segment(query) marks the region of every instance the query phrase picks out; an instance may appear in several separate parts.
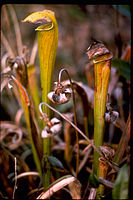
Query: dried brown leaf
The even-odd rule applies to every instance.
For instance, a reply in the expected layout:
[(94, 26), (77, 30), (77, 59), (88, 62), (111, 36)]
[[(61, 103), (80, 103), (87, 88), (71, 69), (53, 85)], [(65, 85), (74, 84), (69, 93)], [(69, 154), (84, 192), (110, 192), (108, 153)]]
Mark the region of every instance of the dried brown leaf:
[(76, 180), (69, 184), (68, 187), (69, 187), (72, 198), (73, 199), (81, 199), (81, 184), (76, 178)]
[(53, 194), (61, 189), (67, 185), (68, 185), (76, 180), (75, 177), (71, 176), (72, 175), (68, 175), (66, 176), (61, 178), (61, 180), (59, 179), (54, 183), (52, 185), (46, 192), (42, 192), (37, 198), (38, 199), (44, 199), (48, 198), (53, 195)]

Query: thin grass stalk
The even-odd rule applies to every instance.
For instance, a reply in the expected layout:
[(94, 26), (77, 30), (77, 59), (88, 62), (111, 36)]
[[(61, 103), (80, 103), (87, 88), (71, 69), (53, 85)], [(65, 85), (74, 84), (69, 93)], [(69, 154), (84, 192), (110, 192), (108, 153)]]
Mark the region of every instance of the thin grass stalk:
[(131, 114), (130, 112), (127, 120), (126, 125), (123, 129), (123, 132), (117, 148), (117, 150), (114, 157), (113, 161), (117, 163), (118, 164), (119, 164), (123, 156), (125, 151), (128, 146), (129, 140), (130, 140), (131, 128)]
[(15, 180), (14, 187), (13, 194), (12, 198), (14, 199), (17, 186), (17, 177), (16, 179), (17, 175), (17, 160), (15, 156), (14, 160), (15, 158), (15, 168), (14, 166), (15, 170), (14, 169), (15, 176)]
[(36, 71), (35, 60), (38, 49), (38, 43), (37, 38), (36, 36), (34, 42), (30, 57), (29, 65), (28, 65), (27, 69), (29, 84), (30, 93), (33, 100), (36, 113), (36, 117), (39, 125), (40, 127), (41, 129), (42, 127), (42, 121), (40, 119), (40, 114), (38, 106), (39, 106), (40, 101), (39, 86), (37, 78)]
[[(15, 79), (14, 80), (19, 87), (19, 92), (22, 106), (24, 110), (26, 121), (27, 126), (29, 133), (29, 135), (33, 152), (33, 156), (35, 161), (35, 163), (40, 174), (41, 177), (41, 172), (40, 161), (39, 161), (35, 146), (33, 140), (32, 136), (30, 120), (29, 113), (29, 105), (27, 105), (28, 98), (27, 98), (25, 94), (26, 94), (26, 90), (23, 90), (23, 85), (21, 88), (21, 84)], [(20, 30), (16, 15), (14, 10), (12, 6), (10, 5), (8, 5), (9, 10), (10, 10), (14, 26), (16, 36), (18, 52), (20, 56), (22, 52), (22, 42)], [(6, 39), (2, 31), (2, 40), (5, 47), (11, 58), (14, 58), (15, 56), (14, 52), (13, 52), (11, 47), (10, 46), (10, 45)], [(29, 101), (28, 103), (30, 103)], [(13, 77), (12, 78), (13, 80)]]
[[(34, 143), (37, 148), (36, 151), (37, 149), (38, 156), (42, 154), (39, 151), (41, 144), (40, 138), (38, 133), (38, 129), (34, 112), (34, 109), (32, 100), (30, 97), (30, 107), (29, 107), (27, 112), (26, 108), (27, 109), (24, 104), (26, 103), (23, 100), (23, 96), (21, 99), (23, 108), (24, 110), (25, 116), (27, 127), (29, 127), (30, 125), (29, 132), (30, 134), (31, 132), (31, 136), (34, 141)], [(22, 96), (21, 94), (23, 90), (22, 91), (22, 87), (25, 88), (25, 93), (26, 91), (29, 95), (29, 82), (27, 68), (26, 59), (26, 55), (23, 57), (17, 57), (9, 62), (12, 64), (16, 63), (17, 64), (16, 75), (18, 83), (20, 95), (20, 97)], [(20, 83), (23, 86), (21, 87), (20, 88)], [(41, 171), (39, 171), (40, 173), (41, 175)], [(40, 158), (41, 160), (41, 155)], [(38, 165), (40, 165), (39, 163)]]
[(74, 124), (66, 117), (58, 111), (52, 107), (48, 104), (44, 102), (43, 102), (39, 104), (39, 109), (43, 117), (44, 114), (41, 107), (43, 106), (41, 105), (44, 105), (48, 107), (59, 115), (70, 124), (71, 124), (71, 126), (77, 130), (89, 143), (89, 145), (90, 143), (92, 147), (96, 150), (99, 155), (103, 157), (103, 155), (97, 148), (93, 143), (80, 129)]
[[(72, 80), (73, 88), (80, 97), (83, 109), (84, 116), (83, 117), (85, 132), (88, 137), (89, 137), (88, 124), (88, 112), (90, 105), (89, 106), (89, 101), (87, 96), (88, 92), (90, 97), (91, 96), (92, 98), (93, 94), (89, 94), (91, 93), (90, 92), (92, 93), (93, 90), (89, 91), (86, 91), (83, 85), (83, 84), (77, 82)], [(63, 82), (64, 87), (65, 85), (69, 86), (69, 82), (68, 84), (69, 79), (67, 82), (67, 80)]]
[(36, 112), (36, 116), (38, 123), (40, 126), (41, 129), (42, 125), (42, 121), (40, 119), (40, 114), (38, 106), (39, 106), (40, 100), (39, 90), (39, 86), (36, 74), (36, 66), (33, 64), (34, 65), (30, 65), (27, 67), (28, 73), (29, 87), (30, 93), (34, 103), (34, 107)]
[[(30, 115), (32, 115), (31, 100), (29, 98), (27, 91), (23, 85), (13, 76), (8, 74), (5, 74), (5, 78), (6, 76), (11, 79), (15, 82), (19, 89), (19, 93), (21, 101), (21, 104), (23, 108), (25, 116), (27, 128), (28, 128), (29, 136), (30, 140), (33, 153), (34, 160), (38, 171), (40, 173), (40, 177), (42, 176), (41, 167), (40, 163), (39, 156), (40, 155), (38, 146), (39, 141), (38, 137), (36, 128), (33, 122), (32, 116)], [(18, 74), (17, 75), (18, 77)], [(19, 80), (19, 77), (18, 78)]]
[(88, 143), (89, 141), (89, 143), (99, 155), (105, 159), (112, 169), (113, 168), (115, 171), (119, 171), (120, 169), (117, 164), (113, 163), (113, 165), (111, 160), (110, 162), (110, 160), (107, 156), (103, 155), (104, 154), (100, 152), (102, 151), (99, 151), (97, 147), (94, 145), (93, 141), (88, 138), (76, 125), (71, 122), (68, 118), (52, 107), (46, 103), (44, 102), (43, 102), (39, 104), (39, 108), (40, 112), (42, 115), (43, 116), (44, 114), (41, 107), (43, 106), (41, 105), (44, 105), (48, 107), (52, 110), (58, 114), (65, 120), (69, 123), (70, 123), (73, 128), (75, 128), (75, 130), (76, 130), (85, 138)]
[(32, 65), (34, 65), (37, 53), (38, 49), (38, 43), (37, 38), (36, 36), (34, 42), (33, 47), (31, 53), (29, 64)]
[[(73, 102), (73, 106), (74, 120), (75, 125), (77, 126), (77, 120), (76, 113), (75, 100), (75, 96), (73, 86), (73, 84), (69, 75), (68, 71), (66, 69), (62, 69), (61, 71), (60, 69), (59, 78), (59, 82), (57, 83), (61, 83), (61, 76), (63, 71), (66, 72), (67, 75), (69, 79), (72, 90), (72, 96)], [(76, 179), (78, 175), (79, 161), (79, 139), (78, 132), (76, 129), (76, 139), (77, 149), (77, 153), (76, 168)]]
[(42, 176), (41, 167), (39, 158), (37, 150), (35, 146), (36, 145), (34, 144), (39, 143), (37, 142), (35, 143), (33, 137), (33, 135), (31, 123), (31, 103), (28, 95), (26, 90), (16, 78), (12, 76), (9, 77), (16, 83), (16, 84), (19, 88), (20, 95), (22, 107), (23, 107), (26, 121), (26, 124), (28, 129), (31, 145), (33, 153), (33, 158), (34, 156), (35, 163), (37, 167), (37, 169), (40, 175), (40, 177)]
[(19, 90), (20, 97), (22, 106), (23, 107), (26, 120), (26, 124), (28, 129), (29, 135), (30, 140), (33, 153), (34, 160), (37, 167), (37, 169), (40, 174), (40, 176), (42, 176), (41, 167), (39, 158), (38, 154), (39, 155), (38, 151), (37, 151), (38, 149), (36, 148), (38, 144), (38, 141), (35, 141), (37, 137), (37, 134), (35, 133), (33, 136), (33, 129), (36, 131), (35, 127), (32, 126), (36, 126), (32, 123), (31, 125), (32, 120), (31, 113), (31, 102), (30, 100), (27, 92), (23, 85), (13, 76), (8, 74), (4, 74), (5, 77), (9, 78), (14, 81), (14, 83), (18, 86)]
[(73, 84), (73, 88), (75, 89), (79, 96), (80, 96), (83, 108), (84, 114), (83, 118), (85, 131), (87, 137), (88, 136), (89, 138), (88, 123), (88, 113), (89, 105), (86, 93), (85, 92), (81, 85), (77, 84), (74, 80)]
[(17, 17), (14, 9), (12, 5), (10, 3), (8, 6), (11, 16), (11, 18), (13, 22), (15, 32), (17, 45), (18, 55), (21, 56), (22, 56), (22, 52), (23, 46), (21, 35), (20, 29)]
[[(40, 161), (38, 157), (38, 156), (33, 139), (32, 135), (30, 119), (30, 109), (28, 104), (27, 103), (28, 98), (27, 98), (25, 94), (26, 94), (26, 90), (23, 90), (24, 87), (22, 86), (21, 88), (21, 84), (18, 81), (14, 79), (14, 80), (19, 87), (19, 92), (21, 100), (21, 103), (24, 110), (26, 121), (27, 126), (31, 143), (32, 149), (33, 151), (33, 155), (37, 169), (41, 177), (41, 170)], [(11, 16), (14, 26), (16, 37), (18, 53), (20, 56), (22, 53), (22, 49), (23, 45), (22, 42), (20, 29), (18, 21), (14, 10), (12, 6), (13, 5), (8, 5), (8, 6)], [(10, 46), (10, 45), (6, 39), (3, 33), (2, 34), (2, 40), (4, 45), (6, 49), (9, 54), (10, 58), (14, 58), (15, 56), (14, 52), (13, 52), (11, 47)], [(18, 75), (17, 76), (19, 79)], [(27, 88), (27, 83), (26, 86)], [(30, 102), (29, 103), (30, 105)]]
[(42, 174), (42, 171), (40, 162), (36, 147), (35, 148), (35, 144), (34, 142), (31, 128), (30, 115), (30, 107), (27, 107), (26, 103), (25, 105), (25, 100), (22, 95), (20, 91), (21, 99), (22, 107), (23, 107), (26, 120), (26, 124), (28, 129), (30, 141), (33, 153), (34, 160), (37, 168), (38, 173), (39, 172), (41, 178)]
[(88, 124), (88, 119), (85, 115), (83, 119), (84, 121), (84, 126), (86, 135), (89, 137)]
[(1, 31), (1, 40), (6, 50), (11, 58), (14, 58), (15, 56), (14, 52), (13, 52), (11, 47), (4, 34), (2, 30)]
[(7, 11), (7, 7), (5, 4), (3, 7), (3, 14), (6, 22), (7, 36), (8, 40), (13, 51), (16, 56), (16, 52), (15, 45), (13, 38), (14, 40), (13, 35), (11, 29), (11, 27), (8, 14)]
[[(20, 93), (22, 108), (23, 106), (26, 121), (27, 129), (28, 127), (29, 136), (30, 140), (33, 153), (34, 160), (38, 171), (40, 175), (40, 177), (42, 176), (42, 172), (40, 160), (41, 159), (41, 156), (40, 156), (39, 156), (41, 152), (39, 150), (40, 148), (38, 147), (40, 142), (38, 137), (37, 132), (35, 125), (33, 121), (33, 116), (32, 105), (31, 105), (32, 103), (30, 99), (28, 104), (27, 101), (27, 97), (26, 99), (24, 94), (23, 94), (21, 89), (19, 89)], [(38, 139), (37, 140), (37, 141), (34, 140)], [(40, 159), (38, 158), (40, 157)], [(26, 93), (26, 90), (25, 91)], [(41, 147), (41, 144), (40, 145)]]
[(68, 164), (70, 164), (72, 157), (71, 149), (70, 148), (71, 142), (71, 138), (70, 129), (71, 125), (67, 122), (65, 122), (64, 127), (64, 138), (66, 146), (65, 145), (64, 157)]

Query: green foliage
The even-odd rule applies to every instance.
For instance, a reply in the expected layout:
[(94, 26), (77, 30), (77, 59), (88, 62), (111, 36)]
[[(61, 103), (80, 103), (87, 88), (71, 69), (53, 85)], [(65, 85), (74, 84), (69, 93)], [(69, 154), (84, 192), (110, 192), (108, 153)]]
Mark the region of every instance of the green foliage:
[[(41, 100), (45, 102), (49, 103), (49, 101), (47, 97), (47, 94), (51, 91), (52, 87), (52, 83), (54, 67), (57, 49), (58, 41), (58, 25), (53, 11), (49, 10), (43, 10), (45, 11), (35, 12), (31, 14), (23, 20), (23, 22), (38, 23), (38, 22), (44, 25), (42, 25), (36, 28), (38, 41), (39, 60), (40, 68), (41, 89), (42, 98)], [(44, 138), (43, 141), (43, 154), (49, 156), (50, 154), (50, 142), (51, 144), (50, 138)], [(50, 182), (50, 167), (48, 161), (46, 164), (47, 171), (45, 174), (44, 181), (44, 185), (45, 189), (47, 188)], [(51, 111), (47, 108), (45, 111), (49, 118), (50, 112)], [(43, 24), (45, 21), (49, 24)], [(44, 127), (45, 125), (45, 121), (43, 125)]]
[(131, 6), (129, 5), (114, 5), (115, 8), (121, 13), (130, 18), (131, 18)]
[(45, 168), (45, 165), (48, 160), (48, 159), (47, 155), (43, 155), (42, 162), (42, 167)]
[(129, 80), (130, 80), (130, 75), (131, 71), (130, 67), (131, 67), (129, 63), (129, 62), (122, 60), (118, 58), (114, 58), (116, 59), (112, 59), (112, 65), (111, 63), (112, 67), (118, 68), (117, 69), (120, 74), (120, 75)]
[(128, 189), (129, 179), (128, 168), (126, 164), (120, 169), (120, 170), (115, 181), (115, 185), (112, 191), (112, 195), (113, 199), (128, 199)]
[(86, 19), (86, 15), (84, 13), (79, 7), (75, 6), (69, 6), (68, 11), (69, 15), (73, 17), (71, 18), (75, 18), (77, 20), (81, 20), (82, 21)]
[(49, 156), (48, 159), (51, 165), (53, 165), (55, 167), (62, 169), (64, 169), (64, 167), (60, 160), (53, 156)]
[[(40, 175), (40, 182), (37, 193), (40, 192), (40, 187), (43, 183), (46, 198), (50, 198), (50, 192), (53, 191), (55, 192), (63, 188), (64, 186), (69, 185), (70, 193), (78, 192), (80, 186), (77, 185), (78, 163), (76, 167), (76, 178), (70, 175), (63, 176), (50, 185), (50, 181), (56, 180), (54, 176), (61, 176), (57, 174), (61, 171), (65, 172), (62, 162), (57, 158), (51, 155), (51, 146), (56, 145), (53, 137), (59, 137), (52, 134), (48, 137), (41, 138), (41, 131), (46, 124), (45, 114), (40, 116), (40, 111), (38, 106), (40, 102), (44, 102), (45, 107), (42, 108), (44, 112), (48, 117), (47, 126), (51, 127), (54, 124), (50, 124), (49, 121), (51, 119), (49, 106), (45, 106), (50, 103), (47, 94), (52, 90), (52, 78), (54, 70), (58, 41), (58, 25), (53, 11), (47, 10), (33, 13), (22, 22), (40, 23), (42, 25), (36, 28), (38, 39), (38, 47), (40, 70), (40, 79), (41, 87), (40, 89), (36, 74), (36, 65), (29, 63), (27, 66), (28, 60), (24, 64), (25, 70), (21, 77), (17, 76), (16, 83), (19, 89), (21, 99), (28, 131), (29, 135), (24, 135), (24, 140), (20, 144), (21, 148), (25, 145), (23, 151), (27, 150), (27, 142), (29, 146), (29, 139), (32, 149), (33, 157), (36, 165), (36, 169)], [(98, 172), (98, 161), (99, 155), (103, 155), (97, 148), (103, 144), (104, 140), (105, 119), (104, 119), (106, 108), (107, 96), (110, 72), (111, 62), (112, 57), (108, 57), (108, 49), (107, 51), (107, 55), (98, 54), (96, 49), (96, 55), (100, 55), (100, 58), (95, 57), (93, 58), (95, 78), (95, 86), (94, 90), (95, 94), (94, 101), (94, 107), (89, 109), (88, 119), (84, 119), (83, 115), (84, 113), (78, 105), (78, 96), (77, 99), (77, 114), (80, 114), (79, 123), (78, 125), (73, 123), (68, 117), (53, 110), (57, 114), (61, 117), (83, 136), (85, 140), (77, 142), (76, 144), (87, 145), (88, 150), (90, 146), (94, 148), (87, 156), (92, 161), (92, 165), (89, 164), (89, 169), (94, 171), (92, 175), (88, 169), (89, 179), (89, 187), (99, 188), (96, 191), (96, 198), (108, 198), (107, 194), (112, 195), (113, 199), (128, 199), (128, 194), (129, 176), (127, 164), (120, 168), (116, 178), (115, 183), (112, 183), (112, 187), (100, 182)], [(126, 153), (125, 149), (128, 145), (128, 141), (126, 137), (130, 137), (130, 122), (128, 122), (125, 127), (123, 133), (125, 136), (122, 135), (119, 144), (108, 144), (113, 146), (117, 146), (113, 162), (120, 163)], [(131, 77), (130, 62), (125, 61), (118, 58), (112, 59), (112, 67), (116, 68), (120, 77), (122, 76), (126, 79), (130, 80)], [(66, 8), (72, 21), (69, 23), (72, 24), (77, 21), (81, 22), (87, 19), (86, 15), (78, 5), (74, 6), (70, 5)], [(131, 13), (131, 7), (128, 5), (116, 5), (115, 8), (126, 16), (130, 17)], [(71, 99), (68, 103), (55, 107), (62, 113), (66, 113), (71, 111), (73, 101)], [(94, 125), (94, 131), (88, 130), (94, 135), (85, 135), (78, 127), (83, 128), (80, 119), (83, 119), (85, 123), (85, 132), (86, 134), (89, 127)], [(65, 47), (66, 54), (61, 62), (67, 62), (72, 61), (73, 65), (74, 65), (76, 59), (73, 53), (69, 57)], [(18, 173), (20, 174), (22, 168), (26, 171), (31, 169), (28, 165), (28, 159), (32, 159), (24, 156), (27, 160), (22, 163), (22, 167), (20, 166), (20, 162), (17, 163), (20, 169)], [(75, 139), (73, 135), (70, 135), (71, 139), (69, 144), (74, 156), (76, 154), (74, 141)], [(17, 118), (19, 112), (15, 111), (16, 115), (15, 120), (16, 125), (23, 130), (22, 123)], [(71, 164), (68, 160), (68, 167), (71, 172), (75, 170), (73, 164), (75, 161), (75, 156)], [(7, 148), (3, 149), (4, 145), (2, 143), (2, 155), (4, 151), (6, 156), (2, 156), (4, 161), (8, 153)], [(81, 145), (81, 155), (77, 153), (83, 161), (86, 156), (83, 158), (84, 154), (82, 154), (83, 150)], [(56, 173), (53, 173), (51, 178), (51, 168), (58, 168)], [(1, 166), (11, 167), (9, 158), (8, 165), (3, 162)], [(5, 168), (6, 172), (4, 178), (8, 177), (8, 172), (13, 170), (6, 170), (6, 167)], [(33, 181), (33, 185), (28, 186), (31, 191), (35, 186)], [(26, 181), (30, 184), (32, 180), (30, 176)], [(57, 154), (62, 149), (65, 153), (65, 149), (57, 148)], [(73, 131), (64, 126), (68, 132), (73, 133)], [(70, 68), (70, 72), (76, 69), (80, 74), (79, 68), (75, 69)], [(11, 108), (14, 108), (11, 100), (9, 103)], [(59, 145), (61, 145), (63, 140), (61, 134), (61, 142), (59, 139)], [(15, 151), (15, 155), (19, 154), (21, 150)], [(81, 166), (85, 168), (88, 162), (85, 163)], [(102, 193), (98, 190), (101, 185), (102, 187)], [(8, 189), (10, 185), (10, 180), (8, 185), (4, 188)], [(35, 179), (35, 182), (38, 186), (38, 179)], [(16, 65), (12, 65), (15, 70), (17, 69)], [(79, 74), (78, 79), (83, 82)], [(108, 180), (108, 173), (107, 175), (104, 180)], [(68, 33), (68, 41), (71, 39)], [(13, 150), (8, 156), (12, 156)], [(0, 196), (4, 197), (2, 193), (0, 191)], [(64, 133), (64, 129), (62, 129), (62, 134)], [(94, 151), (94, 157), (91, 156)], [(65, 15), (63, 15), (64, 20), (65, 22)], [(13, 136), (12, 142), (15, 141)], [(30, 192), (33, 194), (34, 190)], [(78, 54), (74, 52), (76, 56)], [(128, 58), (130, 52), (128, 52)], [(111, 168), (110, 164), (109, 171)], [(26, 57), (24, 56), (22, 60)], [(77, 160), (79, 159), (77, 155)]]
[(34, 65), (30, 65), (27, 67), (28, 73), (29, 85), (30, 93), (32, 97), (35, 107), (37, 114), (38, 119), (39, 117), (39, 110), (38, 106), (40, 102), (39, 87), (39, 86), (36, 74), (36, 66)]
[(96, 174), (90, 174), (89, 179), (89, 183), (91, 187), (98, 188), (99, 184), (98, 178), (97, 178)]

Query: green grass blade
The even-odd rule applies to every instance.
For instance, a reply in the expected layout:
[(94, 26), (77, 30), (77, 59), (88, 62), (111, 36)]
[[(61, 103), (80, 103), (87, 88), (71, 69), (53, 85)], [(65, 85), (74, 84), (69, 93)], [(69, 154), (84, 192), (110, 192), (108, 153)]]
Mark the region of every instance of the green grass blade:
[(23, 96), (21, 93), (22, 92), (20, 92), (22, 107), (23, 107), (26, 121), (27, 129), (28, 127), (29, 136), (30, 140), (33, 153), (34, 160), (38, 171), (40, 175), (41, 178), (42, 174), (41, 166), (37, 150), (35, 145), (36, 143), (34, 141), (33, 137), (33, 133), (31, 125), (30, 113), (30, 109), (27, 105)]
[(39, 117), (40, 116), (39, 107), (40, 99), (39, 90), (39, 86), (36, 74), (36, 66), (34, 65), (29, 65), (27, 69), (28, 71), (28, 72), (29, 88), (31, 96), (33, 100), (36, 113), (37, 120), (40, 126), (41, 129), (42, 125), (41, 121)]
[(128, 168), (127, 164), (126, 164), (122, 166), (117, 176), (115, 181), (113, 190), (112, 191), (112, 198), (115, 199), (128, 199), (128, 195), (129, 181), (129, 175)]
[[(31, 114), (31, 105), (30, 105), (31, 103), (28, 95), (26, 90), (20, 82), (13, 76), (11, 76), (12, 79), (16, 84), (19, 88), (19, 90), (21, 101), (22, 107), (24, 111), (26, 123), (28, 129), (29, 135), (30, 140), (32, 148), (34, 160), (38, 171), (40, 173), (40, 177), (42, 175), (40, 161), (38, 155), (39, 157), (39, 152), (37, 150), (37, 144), (39, 147), (38, 142), (36, 142), (37, 137), (37, 133), (36, 128), (33, 121)], [(34, 129), (33, 131), (33, 127), (34, 125)], [(17, 75), (18, 77), (18, 74)]]

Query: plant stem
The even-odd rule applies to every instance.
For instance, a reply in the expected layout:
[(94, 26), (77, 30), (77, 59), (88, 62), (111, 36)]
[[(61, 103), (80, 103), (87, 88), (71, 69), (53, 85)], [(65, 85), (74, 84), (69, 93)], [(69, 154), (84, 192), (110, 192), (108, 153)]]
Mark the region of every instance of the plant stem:
[(23, 85), (13, 76), (12, 75), (8, 75), (8, 77), (10, 77), (16, 84), (19, 88), (20, 95), (21, 99), (22, 106), (24, 110), (25, 117), (28, 130), (29, 134), (29, 136), (30, 140), (33, 153), (34, 160), (38, 171), (40, 175), (40, 177), (42, 176), (41, 167), (39, 157), (39, 152), (40, 154), (39, 150), (38, 145), (39, 147), (38, 143), (39, 139), (37, 142), (35, 142), (38, 137), (37, 136), (37, 131), (32, 118), (33, 117), (31, 113), (32, 113), (31, 108), (31, 102), (30, 100), (27, 92)]
[(58, 111), (46, 103), (44, 102), (43, 102), (39, 104), (39, 109), (42, 115), (44, 114), (41, 107), (43, 106), (41, 105), (44, 105), (48, 107), (52, 110), (58, 114), (65, 120), (70, 124), (72, 124), (70, 125), (74, 127), (72, 128), (74, 128), (88, 141), (97, 152), (99, 155), (103, 157), (103, 155), (97, 148), (93, 143), (80, 129), (74, 124), (66, 117)]
[[(73, 87), (73, 83), (72, 82), (69, 74), (67, 70), (65, 69), (61, 69), (59, 75), (59, 79), (58, 83), (61, 83), (61, 76), (63, 71), (66, 72), (67, 75), (69, 79), (72, 90), (73, 104), (74, 119), (74, 122), (77, 127), (77, 119), (76, 115), (75, 100), (75, 96)], [(79, 161), (79, 141), (78, 132), (76, 129), (76, 139), (77, 149), (77, 153), (76, 168), (76, 179), (78, 175)]]
[(113, 159), (113, 161), (117, 163), (118, 165), (122, 159), (122, 158), (127, 147), (128, 147), (128, 143), (130, 139), (130, 136), (131, 132), (130, 134), (131, 128), (131, 114), (130, 112), (126, 123), (126, 124), (123, 128), (123, 132), (117, 148), (115, 155)]
[[(73, 80), (71, 80), (72, 82), (73, 88), (79, 96), (80, 97), (83, 109), (83, 114), (84, 114), (83, 118), (85, 131), (86, 134), (89, 138), (88, 123), (88, 112), (90, 107), (93, 107), (93, 99), (94, 93), (93, 95), (93, 90), (88, 87), (85, 86), (84, 88), (84, 84), (80, 83), (82, 82), (77, 82)], [(69, 86), (71, 85), (67, 82), (70, 80), (65, 80), (67, 81), (63, 81), (62, 84), (64, 86)], [(86, 96), (88, 95), (89, 97)], [(92, 100), (89, 99), (91, 98)]]
[[(52, 78), (54, 66), (57, 44), (57, 42), (54, 46), (54, 40), (56, 40), (54, 37), (54, 31), (51, 36), (50, 32), (49, 34), (45, 34), (42, 32), (38, 32), (38, 39), (39, 57), (40, 64), (41, 78), (42, 97), (42, 101), (45, 101), (49, 103), (49, 101), (47, 97), (47, 94), (51, 91), (52, 87)], [(50, 152), (51, 138), (44, 138), (43, 141), (43, 155), (45, 155), (45, 153), (48, 157), (50, 154)], [(47, 162), (46, 171), (44, 178), (44, 187), (45, 189), (49, 186), (50, 182), (50, 166), (49, 162)], [(46, 108), (45, 112), (49, 118), (50, 115), (50, 110)], [(55, 52), (54, 51), (52, 56), (51, 48), (53, 48)], [(53, 39), (52, 41), (52, 36), (53, 34)], [(47, 47), (46, 44), (46, 40), (47, 42)], [(44, 125), (45, 127), (45, 122)]]
[[(101, 43), (94, 43), (88, 50), (87, 55), (88, 53), (89, 59), (93, 59), (94, 66), (95, 80), (94, 102), (94, 143), (97, 148), (103, 144), (104, 131), (105, 119), (105, 111), (107, 95), (109, 81), (111, 66), (111, 61), (112, 55), (106, 47)], [(94, 153), (94, 173), (97, 173), (98, 165), (98, 160), (99, 156), (95, 150)]]
[[(56, 55), (57, 50), (58, 38), (58, 27), (56, 19), (53, 11), (49, 10), (44, 10), (42, 11), (33, 13), (23, 20), (23, 22), (28, 22), (35, 23), (39, 22), (44, 23), (44, 20), (48, 22), (49, 24), (39, 26), (36, 30), (37, 31), (38, 43), (39, 56), (40, 70), (41, 87), (42, 93), (42, 101), (47, 101), (45, 102), (50, 103), (47, 97), (47, 94), (51, 91), (52, 87), (52, 83), (53, 73)], [(44, 138), (43, 141), (43, 155), (45, 155), (49, 156), (50, 154), (50, 138)], [(46, 190), (49, 185), (50, 181), (50, 165), (47, 161), (46, 174), (45, 172), (44, 183), (44, 190), (45, 188)], [(45, 112), (49, 118), (50, 112), (49, 108), (46, 108)], [(45, 121), (43, 126), (47, 125), (46, 124)]]
[[(106, 160), (100, 157), (99, 160), (98, 176), (98, 178), (101, 177), (105, 179), (106, 179), (107, 173), (109, 166), (109, 165), (106, 161)], [(97, 194), (97, 199), (101, 199), (101, 195), (102, 197), (104, 193), (105, 186), (101, 184), (100, 183), (98, 189), (97, 187), (97, 192), (98, 196)]]
[[(108, 86), (110, 71), (110, 61), (106, 61), (105, 63), (103, 62), (97, 63), (94, 65), (95, 75), (95, 84), (94, 101), (94, 142), (97, 147), (103, 144), (104, 130), (105, 121), (104, 118), (105, 113), (105, 109), (107, 94)], [(98, 164), (98, 160), (99, 156), (95, 151), (94, 154), (94, 172), (96, 172)]]

